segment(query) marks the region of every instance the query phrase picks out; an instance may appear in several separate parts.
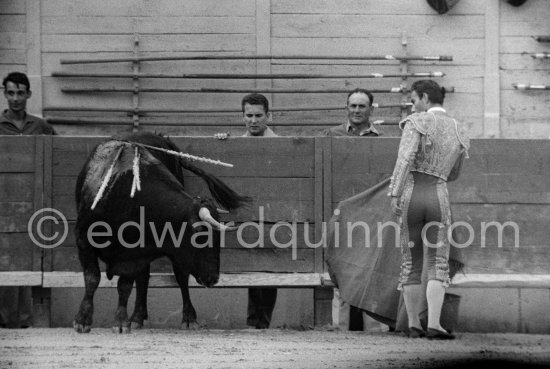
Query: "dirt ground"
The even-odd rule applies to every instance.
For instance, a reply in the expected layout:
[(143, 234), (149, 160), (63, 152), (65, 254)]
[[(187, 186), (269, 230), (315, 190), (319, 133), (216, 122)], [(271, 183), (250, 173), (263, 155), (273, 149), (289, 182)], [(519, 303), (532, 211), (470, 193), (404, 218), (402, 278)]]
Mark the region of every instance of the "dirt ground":
[(483, 368), (506, 368), (501, 361), (506, 361), (514, 367), (550, 367), (550, 335), (502, 334), (485, 334), (459, 333), (455, 341), (431, 341), (424, 339), (408, 339), (400, 333), (381, 332), (377, 333), (331, 331), (320, 329), (303, 331), (291, 330), (210, 330), (188, 331), (161, 329), (134, 330), (129, 335), (116, 335), (109, 329), (95, 328), (88, 334), (79, 334), (68, 328), (32, 328), (20, 330), (0, 329), (0, 368), (127, 368), (131, 369), (150, 368), (350, 368), (431, 368), (442, 367), (467, 368), (478, 367), (481, 360)]

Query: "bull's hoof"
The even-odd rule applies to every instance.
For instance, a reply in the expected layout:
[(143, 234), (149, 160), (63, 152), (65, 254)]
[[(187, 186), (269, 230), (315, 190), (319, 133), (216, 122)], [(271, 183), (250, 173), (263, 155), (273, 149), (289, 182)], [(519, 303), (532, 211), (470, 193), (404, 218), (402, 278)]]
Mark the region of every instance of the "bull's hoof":
[(127, 334), (131, 333), (131, 328), (129, 324), (122, 324), (124, 325), (117, 326), (113, 326), (112, 331), (113, 329), (113, 333), (118, 334)]
[(200, 328), (199, 324), (196, 322), (183, 322), (181, 325), (180, 329), (185, 330), (199, 330)]
[(89, 333), (91, 330), (91, 325), (86, 325), (77, 323), (76, 321), (73, 321), (73, 327), (77, 333)]
[(142, 329), (143, 327), (143, 322), (139, 322), (133, 321), (131, 324), (131, 329)]

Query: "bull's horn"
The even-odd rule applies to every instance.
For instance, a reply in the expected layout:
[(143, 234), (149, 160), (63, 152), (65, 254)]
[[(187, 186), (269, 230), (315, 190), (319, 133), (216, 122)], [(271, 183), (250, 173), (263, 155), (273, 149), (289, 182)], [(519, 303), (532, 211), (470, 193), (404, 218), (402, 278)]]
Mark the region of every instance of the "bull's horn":
[(220, 231), (235, 231), (239, 228), (238, 227), (234, 227), (223, 225), (213, 218), (209, 210), (205, 207), (201, 207), (199, 211), (199, 215), (200, 219), (212, 225), (216, 229)]
[(216, 208), (217, 212), (220, 214), (229, 214), (229, 211), (225, 210), (226, 209)]

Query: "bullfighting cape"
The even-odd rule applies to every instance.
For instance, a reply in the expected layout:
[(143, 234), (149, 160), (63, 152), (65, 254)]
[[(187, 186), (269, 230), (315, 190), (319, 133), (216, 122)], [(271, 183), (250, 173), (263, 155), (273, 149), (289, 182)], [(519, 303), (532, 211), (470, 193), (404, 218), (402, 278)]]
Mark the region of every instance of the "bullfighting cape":
[[(350, 305), (363, 309), (372, 317), (383, 323), (394, 327), (398, 317), (398, 309), (401, 293), (397, 289), (401, 260), (401, 252), (394, 227), (383, 225), (390, 223), (399, 224), (398, 219), (391, 211), (391, 200), (386, 193), (390, 182), (389, 178), (363, 192), (339, 203), (328, 225), (326, 262), (331, 279), (339, 289), (341, 298)], [(451, 246), (450, 257), (450, 273), (451, 277), (463, 266), (460, 249)], [(358, 224), (363, 221), (363, 227), (357, 226), (349, 233), (350, 224)], [(363, 229), (369, 228), (368, 235)]]

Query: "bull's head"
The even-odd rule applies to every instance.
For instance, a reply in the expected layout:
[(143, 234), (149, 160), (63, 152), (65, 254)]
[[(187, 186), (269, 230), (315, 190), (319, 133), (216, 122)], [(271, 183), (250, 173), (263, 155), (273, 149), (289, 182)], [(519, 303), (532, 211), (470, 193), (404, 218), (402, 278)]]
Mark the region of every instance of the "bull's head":
[(210, 288), (217, 283), (219, 278), (220, 260), (220, 232), (231, 231), (237, 230), (235, 227), (230, 227), (219, 222), (219, 215), (217, 210), (210, 199), (202, 199), (195, 203), (198, 209), (198, 216), (203, 225), (195, 229), (194, 240), (192, 241), (195, 256), (192, 268), (191, 273), (200, 284)]

